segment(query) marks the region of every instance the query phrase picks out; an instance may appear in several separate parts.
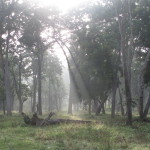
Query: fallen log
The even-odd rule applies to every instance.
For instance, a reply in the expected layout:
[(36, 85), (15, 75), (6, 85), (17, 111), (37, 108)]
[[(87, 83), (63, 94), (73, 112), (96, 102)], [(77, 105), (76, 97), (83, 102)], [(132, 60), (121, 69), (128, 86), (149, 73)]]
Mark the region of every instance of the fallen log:
[(62, 119), (51, 119), (52, 116), (56, 114), (52, 112), (48, 115), (48, 117), (44, 119), (38, 117), (36, 113), (34, 114), (33, 114), (32, 118), (31, 118), (24, 113), (22, 113), (23, 119), (26, 124), (31, 125), (38, 126), (42, 126), (53, 125), (63, 123), (76, 123), (89, 124), (93, 123), (92, 121), (78, 120)]
[(40, 124), (40, 126), (43, 126), (47, 124), (47, 120), (48, 122), (52, 116), (56, 114), (53, 112), (51, 112), (48, 116), (48, 117), (43, 120)]

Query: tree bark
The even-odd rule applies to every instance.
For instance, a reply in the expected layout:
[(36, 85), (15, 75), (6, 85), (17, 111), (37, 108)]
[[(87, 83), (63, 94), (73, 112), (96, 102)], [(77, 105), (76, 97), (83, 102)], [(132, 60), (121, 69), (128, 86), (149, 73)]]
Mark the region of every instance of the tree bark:
[(103, 103), (102, 106), (102, 114), (105, 114), (105, 103)]
[(13, 79), (13, 83), (15, 90), (17, 96), (19, 101), (19, 113), (22, 113), (23, 109), (23, 102), (21, 98), (22, 94), (21, 96), (21, 69), (20, 71), (21, 67), (19, 63), (18, 71), (19, 69), (19, 77), (18, 81), (19, 79), (18, 83), (17, 81), (14, 69), (13, 68), (12, 66), (11, 72)]
[(143, 120), (144, 116), (143, 112), (144, 114), (143, 109), (144, 111), (144, 101), (143, 103), (144, 95), (144, 77), (145, 71), (150, 60), (150, 51), (148, 51), (148, 53), (144, 62), (143, 66), (142, 66), (140, 75), (139, 80), (140, 84), (139, 91), (139, 109), (140, 119)]
[(41, 92), (42, 86), (42, 80), (41, 73), (42, 61), (41, 50), (39, 45), (38, 47), (38, 110), (37, 111), (39, 115), (42, 115), (42, 98), (41, 100), (42, 96), (42, 90)]
[(5, 100), (3, 100), (3, 113), (5, 116), (6, 113), (6, 109), (5, 107), (6, 103), (5, 105)]
[[(5, 75), (4, 66), (4, 60), (2, 50), (2, 41), (1, 40), (2, 40), (0, 36), (0, 62), (1, 71), (2, 85), (4, 89), (5, 87), (5, 82), (4, 78), (5, 80), (4, 73)], [(7, 99), (3, 99), (3, 113), (6, 114), (6, 102), (5, 104), (6, 100)], [(4, 91), (4, 95), (7, 95), (6, 94), (5, 89)], [(0, 31), (0, 33), (1, 33), (1, 32)], [(6, 97), (7, 96), (5, 96), (5, 97)]]
[[(129, 60), (133, 58), (134, 57), (130, 58), (131, 56), (130, 57), (128, 53), (129, 51), (128, 46), (127, 48), (128, 44), (126, 38), (127, 34), (126, 29), (127, 27), (125, 26), (127, 23), (128, 22), (127, 17), (128, 12), (125, 11), (128, 11), (126, 6), (128, 5), (127, 1), (123, 1), (122, 8), (122, 18), (119, 16), (117, 8), (116, 3), (115, 4), (116, 13), (118, 18), (118, 22), (120, 35), (121, 39), (121, 46), (120, 46), (122, 54), (123, 73), (124, 77), (125, 87), (125, 91), (127, 107), (127, 119), (126, 124), (128, 125), (132, 125), (132, 102), (131, 85), (131, 62), (133, 61)], [(130, 61), (130, 65), (129, 63)]]
[(37, 79), (35, 75), (33, 78), (33, 98), (32, 111), (34, 114), (36, 111), (36, 98), (37, 84)]
[(96, 116), (99, 115), (101, 113), (103, 102), (101, 102), (97, 108), (95, 116), (96, 114)]
[(96, 111), (98, 106), (98, 102), (95, 98), (94, 100), (93, 108), (92, 112), (96, 113)]
[(91, 115), (92, 102), (90, 98), (89, 101), (89, 115)]
[(143, 114), (143, 118), (141, 119), (146, 119), (147, 117), (150, 106), (150, 92), (149, 95), (144, 111)]
[(124, 72), (125, 87), (126, 98), (127, 106), (127, 115), (128, 119), (127, 117), (127, 123), (126, 121), (127, 125), (132, 125), (132, 98), (131, 93), (130, 80), (128, 75), (126, 63), (125, 62), (127, 61), (124, 60), (124, 69), (125, 67)]
[(33, 99), (32, 108), (32, 112), (35, 113), (36, 111), (36, 99), (37, 85), (37, 62), (35, 60), (34, 55), (32, 59), (32, 63), (33, 77)]
[(120, 101), (121, 113), (123, 117), (124, 115), (124, 108), (123, 106), (122, 95), (119, 87), (119, 93)]
[[(55, 120), (53, 119), (52, 121), (51, 117), (56, 113), (51, 112), (47, 118), (43, 119), (40, 118), (36, 115), (38, 114), (33, 114), (32, 118), (30, 118), (24, 113), (22, 113), (23, 118), (25, 123), (29, 125), (44, 126), (49, 125), (53, 125), (63, 123), (79, 123), (86, 124), (93, 123), (92, 121), (78, 120), (62, 119), (55, 119)], [(100, 122), (95, 122), (98, 123)]]
[(18, 94), (19, 102), (20, 105), (19, 106), (19, 113), (22, 113), (23, 111), (23, 107), (22, 94), (21, 81), (21, 73), (22, 61), (21, 54), (19, 57), (20, 60), (19, 65), (19, 85), (18, 89), (19, 87), (18, 92), (19, 96)]
[(72, 114), (72, 103), (73, 99), (72, 101), (73, 97), (73, 92), (74, 86), (73, 88), (74, 84), (73, 86), (73, 81), (72, 77), (70, 73), (70, 72), (69, 70), (70, 78), (70, 88), (69, 99), (68, 110), (68, 114)]
[(114, 79), (114, 81), (112, 82), (114, 82), (112, 86), (112, 101), (111, 114), (111, 118), (114, 118), (115, 117), (115, 113), (116, 101), (116, 94), (117, 86), (116, 79)]
[(50, 80), (51, 81), (49, 76), (49, 80), (48, 83), (49, 81), (48, 88), (49, 92), (48, 95), (48, 103), (49, 107), (48, 108), (50, 112), (51, 108), (52, 102), (51, 104), (52, 97), (51, 99), (52, 95), (51, 93), (52, 93), (51, 88), (51, 84)]
[(5, 77), (4, 75), (5, 80), (5, 84), (6, 98), (6, 107), (7, 115), (12, 115), (12, 102), (11, 89), (10, 84), (11, 86), (10, 77), (9, 62), (8, 54), (9, 46), (10, 35), (10, 31), (8, 31), (8, 34), (6, 42), (6, 49), (5, 64)]

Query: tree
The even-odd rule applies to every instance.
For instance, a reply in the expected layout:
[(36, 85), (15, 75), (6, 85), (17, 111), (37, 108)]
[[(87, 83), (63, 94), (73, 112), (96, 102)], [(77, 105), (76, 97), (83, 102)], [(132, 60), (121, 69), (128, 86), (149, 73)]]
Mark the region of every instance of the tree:
[[(103, 106), (108, 96), (108, 94), (113, 87), (117, 88), (117, 82), (115, 86), (114, 87), (114, 83), (116, 75), (119, 70), (118, 62), (120, 61), (120, 58), (118, 52), (118, 45), (116, 41), (117, 35), (117, 33), (112, 32), (112, 29), (115, 29), (116, 23), (117, 22), (113, 22), (113, 17), (111, 20), (111, 14), (108, 19), (104, 14), (106, 13), (106, 9), (103, 6), (99, 5), (96, 5), (92, 6), (84, 7), (80, 10), (82, 11), (76, 10), (71, 14), (67, 28), (73, 33), (72, 38), (72, 42), (71, 40), (70, 45), (75, 48), (71, 50), (73, 54), (72, 54), (79, 67), (79, 70), (81, 70), (81, 73), (84, 78), (85, 82), (87, 85), (88, 91), (90, 94), (92, 99), (99, 101), (98, 99), (101, 99), (100, 105), (102, 105)], [(102, 11), (104, 13), (97, 13), (98, 10)], [(115, 94), (116, 89), (112, 92)], [(93, 12), (93, 8), (97, 9)], [(117, 61), (114, 61), (114, 59), (117, 60)], [(114, 97), (114, 102), (115, 100), (115, 96)], [(86, 15), (86, 19), (85, 21), (85, 17)], [(104, 84), (106, 85), (104, 88)], [(113, 110), (115, 110), (114, 107)], [(106, 21), (104, 20), (107, 19)]]
[[(42, 112), (42, 99), (41, 101), (42, 93), (42, 70), (43, 56), (45, 51), (52, 46), (54, 42), (53, 37), (55, 33), (56, 32), (53, 32), (53, 28), (55, 25), (54, 20), (55, 22), (55, 17), (57, 16), (54, 11), (54, 10), (47, 8), (49, 9), (35, 7), (31, 12), (34, 15), (30, 15), (28, 21), (28, 23), (25, 29), (22, 37), (20, 40), (27, 46), (29, 50), (31, 50), (33, 54), (37, 57), (37, 74), (38, 92), (38, 112), (41, 116)], [(49, 15), (52, 15), (51, 20), (49, 16)], [(49, 33), (47, 36), (46, 33)], [(49, 39), (48, 43), (47, 40), (47, 39)], [(51, 30), (52, 28), (52, 31), (49, 30)], [(43, 35), (45, 36), (42, 36)]]

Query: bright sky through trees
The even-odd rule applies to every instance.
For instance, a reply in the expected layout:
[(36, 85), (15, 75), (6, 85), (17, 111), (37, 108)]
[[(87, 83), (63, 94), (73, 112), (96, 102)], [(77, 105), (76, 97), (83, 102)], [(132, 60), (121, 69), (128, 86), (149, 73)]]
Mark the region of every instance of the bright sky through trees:
[(72, 8), (77, 6), (81, 3), (88, 1), (89, 0), (32, 0), (34, 1), (38, 2), (37, 1), (44, 5), (52, 5), (57, 7), (64, 12), (66, 12), (70, 9), (72, 9)]

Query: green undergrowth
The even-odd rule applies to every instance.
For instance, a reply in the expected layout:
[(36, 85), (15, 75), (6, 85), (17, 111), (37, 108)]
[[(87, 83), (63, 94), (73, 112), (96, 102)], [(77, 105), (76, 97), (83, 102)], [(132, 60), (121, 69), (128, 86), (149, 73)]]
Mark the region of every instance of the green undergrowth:
[(69, 115), (65, 113), (59, 113), (54, 117), (55, 119), (59, 118), (80, 120), (84, 119), (85, 120), (90, 120), (94, 122), (91, 124), (67, 124), (53, 125), (45, 127), (35, 127), (26, 125), (23, 121), (21, 116), (17, 114), (13, 114), (13, 116), (6, 116), (0, 115), (0, 150), (150, 150), (150, 123), (134, 122), (132, 127), (125, 126), (125, 118), (118, 116), (114, 119), (110, 119), (110, 115), (104, 115), (96, 116), (92, 115), (90, 116), (83, 113), (78, 114), (74, 115)]

